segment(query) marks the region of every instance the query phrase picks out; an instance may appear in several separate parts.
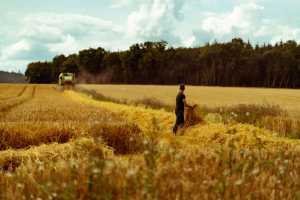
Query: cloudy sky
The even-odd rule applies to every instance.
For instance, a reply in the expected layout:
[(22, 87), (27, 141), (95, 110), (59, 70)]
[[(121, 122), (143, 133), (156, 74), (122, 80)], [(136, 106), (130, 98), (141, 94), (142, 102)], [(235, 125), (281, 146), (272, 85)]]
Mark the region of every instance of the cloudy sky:
[(250, 40), (253, 44), (266, 42), (271, 43), (292, 39), (300, 42), (300, 0), (170, 0), (53, 0), (49, 1), (33, 0), (1, 0), (0, 5), (0, 70), (13, 71), (19, 70), (24, 71), (28, 62), (50, 60), (57, 54), (69, 54), (77, 52), (81, 49), (100, 46), (110, 50), (121, 50), (126, 49), (133, 43), (146, 41), (167, 40), (171, 46), (198, 46), (210, 41), (227, 41), (234, 37), (240, 37), (246, 40)]

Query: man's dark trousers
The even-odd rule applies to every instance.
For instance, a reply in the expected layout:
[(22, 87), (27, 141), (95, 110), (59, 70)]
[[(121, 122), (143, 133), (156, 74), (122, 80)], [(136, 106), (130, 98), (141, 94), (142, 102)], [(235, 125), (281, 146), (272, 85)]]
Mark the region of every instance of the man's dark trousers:
[(173, 132), (175, 135), (177, 131), (179, 126), (182, 127), (184, 124), (184, 111), (177, 111), (175, 112), (176, 116), (176, 120), (175, 124), (173, 128)]

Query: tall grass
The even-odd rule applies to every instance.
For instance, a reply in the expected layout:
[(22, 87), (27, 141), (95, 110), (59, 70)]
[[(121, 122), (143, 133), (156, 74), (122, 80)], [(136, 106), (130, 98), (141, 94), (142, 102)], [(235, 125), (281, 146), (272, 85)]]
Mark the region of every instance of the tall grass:
[(299, 120), (289, 117), (287, 111), (282, 109), (277, 105), (272, 105), (266, 104), (264, 105), (241, 105), (229, 107), (223, 107), (212, 109), (202, 109), (207, 113), (216, 113), (220, 115), (222, 121), (226, 124), (235, 123), (239, 123), (250, 124), (270, 130), (276, 132), (280, 136), (292, 138), (296, 139), (300, 139), (300, 124)]
[(210, 113), (216, 113), (221, 115), (224, 123), (230, 123), (234, 122), (241, 123), (254, 124), (254, 125), (261, 121), (263, 118), (267, 116), (272, 117), (277, 117), (279, 116), (284, 117), (288, 116), (287, 111), (283, 110), (280, 106), (276, 105), (266, 104), (258, 104), (260, 105), (252, 104), (254, 105), (238, 104), (240, 105), (230, 106), (225, 106), (213, 108), (204, 107), (200, 107), (204, 115), (206, 115)]
[(273, 117), (267, 116), (262, 119), (260, 123), (260, 126), (273, 131), (277, 132), (280, 136), (287, 137), (295, 139), (300, 139), (300, 120), (290, 118), (282, 117)]

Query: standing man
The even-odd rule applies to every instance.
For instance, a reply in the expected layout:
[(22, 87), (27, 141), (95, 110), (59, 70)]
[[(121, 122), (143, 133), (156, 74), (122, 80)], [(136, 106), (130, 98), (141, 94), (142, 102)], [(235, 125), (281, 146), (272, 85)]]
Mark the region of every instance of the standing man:
[(176, 133), (178, 129), (178, 127), (183, 127), (184, 123), (184, 108), (187, 107), (191, 107), (186, 102), (186, 98), (184, 93), (185, 89), (185, 85), (184, 84), (180, 84), (179, 89), (179, 91), (176, 98), (176, 107), (175, 112), (176, 116), (176, 120), (175, 124), (173, 128), (173, 132), (176, 136)]

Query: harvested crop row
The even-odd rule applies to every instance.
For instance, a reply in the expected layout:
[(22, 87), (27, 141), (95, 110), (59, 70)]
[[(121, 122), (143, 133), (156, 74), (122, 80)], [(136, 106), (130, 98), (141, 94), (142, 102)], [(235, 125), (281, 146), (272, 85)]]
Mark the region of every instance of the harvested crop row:
[(183, 139), (180, 141), (184, 147), (188, 144), (193, 145), (204, 147), (217, 148), (229, 143), (235, 146), (236, 149), (248, 148), (249, 149), (267, 149), (271, 150), (279, 146), (283, 150), (289, 150), (300, 147), (300, 140), (294, 140), (279, 136), (275, 133), (267, 130), (255, 127), (251, 125), (237, 124), (233, 125), (215, 124), (208, 124), (210, 125), (199, 126), (195, 126), (188, 129), (184, 134)]
[(47, 144), (55, 142), (60, 143), (64, 143), (68, 142), (71, 138), (77, 138), (81, 132), (77, 130), (75, 124), (67, 123), (62, 124), (58, 123), (51, 123), (47, 122), (37, 123), (28, 123), (23, 122), (23, 123), (8, 122), (6, 123), (0, 123), (0, 151), (5, 150), (10, 148), (14, 149), (27, 148), (31, 146), (37, 146), (43, 144)]
[(161, 133), (170, 133), (172, 126), (174, 122), (174, 116), (170, 113), (163, 110), (158, 110), (146, 109), (142, 107), (129, 106), (125, 105), (108, 102), (103, 102), (94, 100), (85, 95), (81, 94), (72, 91), (68, 91), (64, 93), (67, 97), (75, 101), (98, 108), (103, 109), (107, 109), (129, 121), (136, 124), (140, 127), (143, 132), (147, 132), (148, 130), (152, 128), (153, 124), (152, 125), (153, 120), (157, 119)]
[(71, 101), (71, 100), (64, 97), (61, 92), (55, 90), (49, 86), (38, 86), (36, 89), (36, 97), (32, 101), (28, 102), (8, 113), (0, 121), (7, 122), (30, 122), (40, 122), (44, 121), (53, 122), (61, 122), (61, 123), (73, 121), (73, 122), (92, 123), (99, 123), (105, 121), (107, 122), (117, 120), (121, 120), (119, 116), (114, 115), (106, 109), (101, 109)]
[[(99, 147), (109, 149), (111, 156), (113, 153), (120, 154), (125, 154), (142, 153), (144, 149), (144, 142), (146, 139), (141, 133), (139, 128), (135, 125), (114, 123), (116, 124), (100, 124), (84, 129), (89, 132), (84, 135), (78, 135), (79, 133), (74, 124), (64, 125), (57, 123), (53, 125), (42, 123), (38, 126), (34, 127), (29, 124), (25, 124), (19, 128), (15, 128), (21, 124), (14, 123), (10, 124), (6, 123), (5, 127), (0, 127), (1, 148), (0, 153), (0, 170), (8, 171), (7, 170), (10, 164), (12, 169), (16, 169), (23, 164), (27, 164), (27, 160), (36, 161), (54, 161), (45, 155), (44, 151), (48, 149), (49, 154), (55, 154), (55, 158), (62, 160), (69, 160), (68, 154), (78, 155), (81, 151), (79, 141), (92, 141), (93, 145), (85, 149), (86, 153), (87, 154), (80, 158), (85, 158), (89, 154), (94, 152), (93, 148)], [(78, 148), (70, 148), (67, 152), (63, 150), (59, 152), (56, 148), (68, 147), (74, 144), (79, 144)], [(63, 143), (62, 146), (58, 144)], [(17, 130), (21, 131), (16, 133)]]
[(117, 124), (124, 122), (122, 118), (105, 109), (101, 109), (91, 106), (72, 101), (64, 96), (58, 91), (49, 86), (41, 85), (43, 86), (37, 86), (32, 94), (36, 93), (35, 98), (5, 113), (0, 120), (0, 151), (5, 150), (10, 148), (15, 149), (29, 148), (32, 146), (38, 146), (42, 144), (57, 143), (65, 143), (72, 139), (94, 134), (95, 127), (99, 128), (112, 123)]
[(0, 101), (3, 100), (12, 99), (10, 98), (15, 98), (22, 95), (22, 94), (25, 90), (27, 86), (25, 85), (11, 85), (1, 84), (0, 87), (0, 92), (1, 90), (0, 97)]
[(45, 144), (25, 150), (17, 150), (9, 149), (11, 150), (0, 151), (0, 168), (5, 171), (10, 170), (14, 170), (18, 167), (23, 165), (21, 164), (26, 164), (28, 167), (28, 162), (38, 163), (39, 162), (49, 162), (63, 160), (78, 159), (88, 155), (90, 153), (97, 150), (102, 150), (97, 153), (103, 153), (103, 155), (112, 155), (112, 151), (103, 144), (98, 142), (96, 143), (93, 138), (88, 138), (82, 137), (84, 138), (79, 138), (75, 140), (71, 140), (70, 142), (62, 144), (55, 143), (51, 144)]
[(21, 96), (17, 95), (17, 97), (4, 100), (0, 101), (0, 113), (1, 111), (3, 115), (4, 112), (7, 112), (24, 103), (32, 99), (35, 92), (35, 87), (37, 86), (33, 86), (31, 87), (24, 87), (24, 91), (21, 92), (20, 95)]
[(104, 123), (91, 124), (75, 122), (66, 122), (62, 123), (58, 122), (46, 122), (45, 121), (36, 123), (28, 122), (10, 122), (0, 123), (0, 151), (8, 149), (16, 149), (29, 148), (33, 146), (38, 146), (43, 144), (58, 143), (67, 143), (69, 140), (84, 137), (91, 136), (95, 138), (102, 138), (105, 144), (113, 148), (115, 153), (120, 154), (125, 154), (141, 152), (143, 144), (144, 137), (137, 125), (117, 122), (113, 123)]

